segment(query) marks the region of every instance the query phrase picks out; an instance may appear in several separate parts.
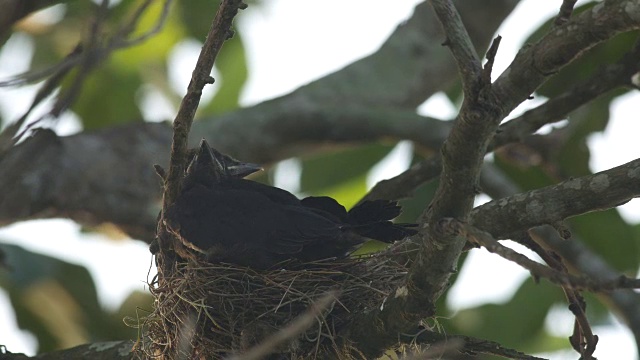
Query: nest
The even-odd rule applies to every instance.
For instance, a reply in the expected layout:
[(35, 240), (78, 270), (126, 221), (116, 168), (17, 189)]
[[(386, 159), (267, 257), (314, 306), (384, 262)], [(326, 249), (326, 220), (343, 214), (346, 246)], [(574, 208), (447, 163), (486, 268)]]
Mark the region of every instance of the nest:
[(304, 332), (298, 333), (274, 350), (268, 359), (363, 358), (339, 334), (352, 320), (354, 316), (372, 309), (377, 309), (405, 276), (407, 269), (383, 254), (371, 256), (302, 264), (288, 263), (278, 270), (261, 271), (227, 264), (214, 264), (197, 260), (172, 264), (172, 269), (149, 285), (155, 299), (155, 309), (142, 325), (144, 331), (141, 349), (145, 357), (169, 359), (219, 359), (242, 353), (258, 344), (303, 314), (308, 313), (313, 304), (329, 292), (337, 292), (337, 297), (330, 305), (315, 315), (315, 321)]

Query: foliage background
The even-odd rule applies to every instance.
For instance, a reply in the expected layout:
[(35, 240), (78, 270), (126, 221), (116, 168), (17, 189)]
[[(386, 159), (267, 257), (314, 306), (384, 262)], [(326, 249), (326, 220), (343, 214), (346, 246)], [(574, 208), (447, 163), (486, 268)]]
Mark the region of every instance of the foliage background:
[[(269, 4), (250, 2), (250, 12), (240, 15), (235, 39), (226, 43), (217, 63), (216, 84), (209, 89), (199, 110), (199, 118), (216, 121), (212, 116), (288, 92), (314, 78), (326, 74), (375, 49), (393, 29), (398, 20), (409, 16), (413, 3), (405, 2), (394, 7), (382, 2), (361, 2), (352, 4), (355, 9), (381, 10), (383, 17), (366, 19), (363, 12), (330, 12), (331, 7), (320, 2), (297, 6), (278, 1)], [(100, 257), (104, 237), (87, 245), (63, 240), (57, 232), (39, 233), (34, 243), (49, 241), (63, 257), (30, 250), (20, 241), (9, 239), (17, 230), (0, 232), (1, 249), (5, 252), (12, 271), (0, 272), (0, 282), (15, 312), (18, 325), (36, 336), (38, 353), (89, 341), (135, 338), (136, 330), (123, 324), (122, 317), (134, 318), (150, 307), (150, 298), (142, 292), (145, 272), (136, 272), (138, 289), (119, 306), (106, 307), (100, 300), (95, 273), (88, 272), (86, 264)], [(210, 0), (176, 1), (163, 31), (140, 46), (116, 52), (85, 82), (82, 94), (69, 113), (56, 123), (44, 123), (64, 133), (97, 129), (137, 121), (162, 121), (171, 119), (186, 87), (199, 43), (208, 28)], [(511, 276), (516, 288), (511, 299), (504, 270), (501, 278), (477, 274), (478, 268), (499, 260), (491, 256), (489, 262), (469, 264), (478, 280), (457, 284), (441, 302), (439, 325), (448, 333), (460, 333), (494, 340), (526, 352), (547, 352), (567, 348), (570, 329), (562, 334), (562, 316), (550, 319), (548, 314), (562, 314), (564, 303), (560, 290), (544, 282), (537, 284), (521, 275)], [(272, 167), (257, 180), (284, 185), (303, 194), (326, 194), (337, 198), (342, 204), (351, 205), (363, 196), (373, 180), (371, 168), (387, 157), (384, 178), (429, 154), (425, 149), (415, 149), (407, 142), (398, 146), (390, 142), (347, 147), (335, 147), (301, 159), (293, 159)], [(569, 139), (552, 151), (553, 165), (514, 161), (513, 154), (497, 154), (494, 162), (523, 190), (545, 186), (571, 176), (581, 176), (606, 167), (594, 164), (594, 157), (616, 157), (606, 168), (626, 162), (621, 156), (640, 157), (637, 147), (625, 149), (624, 155), (605, 155), (608, 149), (585, 146), (599, 141), (592, 137), (609, 126), (609, 105), (624, 94), (621, 90), (602, 97), (576, 113)], [(59, 62), (85, 31), (93, 2), (71, 1), (48, 13), (60, 21), (48, 24), (45, 17), (27, 19), (18, 26), (13, 36), (4, 43), (0, 70), (4, 76), (15, 74), (18, 64), (34, 69)], [(616, 210), (580, 216), (569, 221), (572, 231), (616, 269), (634, 275), (638, 267), (638, 241), (640, 237), (638, 217), (625, 221)], [(615, 61), (633, 42), (637, 34), (626, 34), (592, 51), (590, 55), (572, 65), (538, 91), (536, 101), (559, 94), (571, 84), (589, 74), (598, 64)], [(498, 54), (495, 75), (510, 62), (521, 37), (538, 38), (542, 22), (555, 14), (557, 4), (544, 4), (550, 9), (540, 18), (531, 17), (532, 29), (509, 26)], [(455, 104), (460, 102), (460, 90), (453, 85), (418, 109), (421, 113), (447, 120), (453, 117)], [(142, 243), (126, 246), (111, 227), (82, 228), (89, 238), (105, 234), (120, 240), (118, 251), (136, 253), (126, 261), (137, 262), (137, 271), (151, 263)], [(23, 110), (14, 99), (30, 101), (26, 90), (3, 90), (0, 111), (3, 126), (14, 120)], [(414, 221), (437, 187), (433, 182), (422, 187), (413, 198), (405, 201), (402, 221)], [(593, 325), (611, 325), (611, 315), (596, 297), (589, 297), (589, 315)], [(112, 7), (109, 20), (115, 26), (138, 2), (121, 1)], [(332, 32), (323, 26), (318, 36), (311, 35), (320, 25), (309, 19), (329, 17), (341, 25)], [(146, 14), (140, 28), (150, 28), (161, 12), (160, 2)], [(64, 256), (79, 248), (88, 248), (85, 260)], [(33, 53), (30, 62), (25, 61), (24, 43), (30, 43)], [(274, 26), (269, 17), (289, 20), (286, 26)], [(632, 132), (630, 125), (634, 115), (625, 114), (627, 134)], [(478, 294), (503, 291), (503, 298)], [(632, 359), (632, 348), (617, 357)], [(478, 298), (467, 302), (450, 298), (457, 297)], [(481, 257), (474, 249), (466, 259)], [(535, 1), (523, 1), (521, 8), (532, 5)], [(601, 239), (615, 239), (615, 247)], [(502, 303), (482, 303), (482, 298)], [(607, 346), (603, 339), (598, 347)]]

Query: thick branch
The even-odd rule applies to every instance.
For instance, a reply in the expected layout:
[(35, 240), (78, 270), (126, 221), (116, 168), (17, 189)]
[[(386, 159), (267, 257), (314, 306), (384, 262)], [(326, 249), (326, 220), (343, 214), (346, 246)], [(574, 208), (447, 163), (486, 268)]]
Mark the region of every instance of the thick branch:
[(563, 25), (555, 28), (535, 44), (523, 48), (508, 68), (496, 81), (494, 85), (494, 91), (501, 100), (503, 109), (510, 111), (530, 96), (543, 81), (589, 49), (601, 42), (610, 38), (617, 34), (640, 28), (640, 5), (624, 0), (615, 0), (597, 4), (591, 10), (582, 12)]
[[(621, 278), (620, 273), (613, 269), (600, 257), (587, 248), (581, 239), (574, 234), (570, 241), (562, 237), (554, 227), (547, 225), (531, 228), (528, 232), (522, 232), (512, 240), (520, 241), (521, 238), (531, 238), (535, 240), (534, 244), (538, 244), (544, 248), (560, 255), (564, 265), (568, 266), (573, 273), (582, 274), (597, 281), (613, 281)], [(595, 294), (604, 302), (611, 305), (620, 319), (629, 326), (634, 335), (638, 349), (640, 349), (640, 295), (631, 290), (625, 289), (619, 289), (606, 293)], [(495, 186), (483, 185), (483, 189), (494, 199), (507, 198), (521, 191), (511, 181), (500, 175), (500, 170), (493, 169), (491, 179), (485, 179), (493, 184), (495, 182), (501, 185)]]
[[(191, 140), (207, 137), (214, 146), (243, 160), (265, 163), (312, 151), (325, 142), (353, 142), (406, 137), (432, 148), (438, 148), (451, 127), (448, 123), (425, 120), (413, 113), (413, 107), (455, 80), (455, 68), (436, 39), (441, 36), (439, 26), (430, 19), (433, 15), (427, 4), (417, 7), (413, 17), (398, 28), (379, 51), (339, 71), (283, 97), (205, 121), (194, 123)], [(54, 217), (69, 217), (83, 224), (91, 225), (105, 221), (117, 223), (136, 238), (151, 239), (155, 231), (159, 194), (158, 180), (150, 164), (168, 165), (168, 157), (164, 150), (170, 145), (171, 129), (164, 124), (137, 124), (60, 138), (47, 135), (46, 140), (29, 138), (0, 158), (0, 186), (13, 189), (12, 196), (0, 199), (0, 226), (27, 219)], [(481, 48), (504, 18), (516, 4), (517, 0), (493, 0), (480, 4), (475, 2), (459, 1), (463, 17), (469, 20), (476, 45)], [(369, 104), (388, 107), (377, 112)], [(335, 107), (338, 101), (351, 105)], [(403, 105), (412, 107), (406, 110), (397, 109)]]
[(604, 210), (618, 206), (627, 202), (632, 198), (640, 196), (640, 158), (626, 164), (601, 172), (591, 175), (569, 180), (555, 185), (515, 195), (510, 197), (492, 201), (476, 208), (471, 212), (470, 223), (481, 228), (502, 240), (517, 231), (526, 230), (535, 226), (547, 224), (556, 224), (567, 218), (594, 211)]
[[(155, 232), (156, 217), (160, 208), (160, 181), (149, 164), (168, 165), (167, 149), (171, 140), (171, 129), (167, 124), (138, 123), (60, 138), (49, 130), (41, 130), (11, 149), (0, 158), (0, 187), (13, 190), (0, 199), (0, 225), (36, 218), (67, 217), (89, 226), (105, 222), (116, 223), (132, 236), (144, 240), (151, 240)], [(218, 131), (211, 122), (195, 122), (192, 138), (196, 140), (206, 136), (219, 149), (244, 160), (265, 163), (277, 159), (280, 154), (266, 147), (275, 138), (283, 142), (316, 144), (304, 149), (290, 147), (288, 151), (312, 151), (323, 143), (359, 142), (409, 138), (426, 147), (437, 147), (449, 131), (450, 123), (422, 117), (411, 111), (376, 111), (361, 108), (315, 110), (304, 108), (289, 113), (274, 104), (272, 110), (261, 106), (226, 115), (237, 120), (230, 130)], [(249, 144), (237, 154), (232, 134), (242, 132)], [(252, 115), (257, 124), (263, 117), (268, 118), (264, 127), (248, 125), (243, 132), (243, 114)], [(259, 137), (264, 143), (250, 140)], [(402, 134), (399, 138), (390, 134)], [(214, 136), (208, 136), (210, 130)]]
[(522, 115), (501, 125), (490, 147), (494, 149), (509, 143), (521, 141), (527, 136), (538, 130), (544, 125), (553, 123), (565, 119), (570, 112), (609, 91), (624, 86), (632, 86), (631, 81), (633, 75), (640, 71), (640, 41), (632, 50), (616, 63), (600, 66), (596, 72), (588, 79), (577, 84), (563, 94), (551, 99), (534, 109), (527, 111)]
[(24, 360), (28, 359), (49, 360), (85, 359), (88, 360), (129, 360), (138, 358), (133, 351), (134, 343), (131, 341), (114, 341), (112, 342), (106, 342), (87, 344), (81, 345), (73, 348), (56, 351), (49, 353), (45, 353), (32, 357), (27, 356), (19, 353), (4, 353), (0, 354), (0, 358), (4, 360)]
[[(482, 161), (492, 134), (502, 119), (533, 92), (546, 78), (577, 57), (580, 53), (620, 32), (632, 30), (640, 27), (640, 7), (629, 6), (627, 1), (608, 1), (606, 6), (598, 5), (592, 11), (582, 13), (564, 26), (554, 30), (537, 43), (521, 51), (512, 64), (494, 84), (478, 81), (478, 86), (472, 89), (471, 93), (465, 93), (465, 101), (442, 151), (443, 155), (443, 171), (436, 196), (420, 222), (429, 224), (428, 230), (421, 233), (423, 244), (416, 261), (410, 272), (409, 297), (414, 297), (429, 304), (434, 302), (448, 285), (451, 272), (455, 267), (466, 240), (462, 237), (438, 232), (435, 225), (441, 218), (452, 217), (465, 221), (470, 212)], [(539, 218), (548, 216), (549, 212), (542, 208), (541, 203), (523, 196), (518, 204), (524, 209), (510, 209), (511, 219), (527, 211), (535, 211)], [(591, 187), (593, 192), (599, 193), (611, 183), (619, 184), (624, 175), (611, 173), (611, 176), (600, 174), (593, 178), (593, 183), (581, 184), (587, 188)], [(506, 219), (506, 214), (492, 218), (473, 218), (483, 229), (495, 235), (501, 233), (485, 228), (485, 221), (490, 223), (497, 218)], [(637, 195), (637, 191), (633, 195), (625, 194), (625, 200)], [(523, 219), (512, 219), (512, 223), (519, 224)], [(559, 219), (579, 213), (565, 215)], [(593, 207), (584, 211), (598, 209)], [(614, 206), (619, 202), (607, 205)]]

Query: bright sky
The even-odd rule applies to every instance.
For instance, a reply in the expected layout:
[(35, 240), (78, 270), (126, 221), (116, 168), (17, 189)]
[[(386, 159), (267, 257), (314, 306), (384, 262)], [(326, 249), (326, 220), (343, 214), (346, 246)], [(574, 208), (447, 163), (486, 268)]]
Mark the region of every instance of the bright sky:
[[(238, 25), (242, 29), (249, 54), (250, 78), (242, 97), (242, 104), (249, 105), (286, 93), (302, 85), (338, 69), (376, 50), (401, 21), (409, 17), (417, 0), (401, 0), (391, 3), (380, 0), (307, 0), (303, 5), (297, 0), (271, 0), (266, 7), (250, 9), (242, 13)], [(18, 244), (30, 250), (52, 254), (66, 260), (86, 265), (96, 279), (100, 298), (107, 308), (115, 309), (132, 289), (144, 290), (151, 259), (146, 246), (138, 242), (113, 242), (99, 235), (85, 235), (81, 240), (78, 225), (66, 220), (47, 220), (17, 224), (0, 229), (0, 241)], [(488, 302), (505, 302), (528, 274), (519, 267), (483, 250), (473, 250), (452, 292), (450, 305), (456, 310)], [(640, 96), (636, 91), (612, 105), (612, 122), (604, 134), (592, 137), (589, 144), (593, 149), (592, 170), (600, 171), (640, 157), (640, 149), (636, 144), (638, 131), (632, 131), (629, 126), (637, 121), (636, 109)], [(561, 2), (542, 2), (534, 0), (524, 0), (516, 11), (498, 31), (503, 37), (493, 73), (498, 75), (509, 63), (531, 29), (556, 12)], [(620, 325), (597, 329), (600, 340), (596, 357), (629, 360), (636, 359), (633, 339), (628, 331)], [(200, 44), (185, 43), (178, 47), (172, 56), (172, 75), (178, 89), (185, 89)], [(412, 150), (409, 143), (402, 144), (370, 174), (370, 183), (393, 176), (408, 166), (407, 155)], [(0, 338), (10, 351), (34, 354), (34, 339), (17, 329), (16, 324), (6, 320), (0, 324)], [(0, 108), (6, 118), (13, 118), (27, 106), (26, 100), (31, 89), (0, 90)], [(453, 118), (456, 110), (445, 97), (436, 95), (420, 107), (419, 112), (442, 118)], [(172, 118), (174, 110), (160, 99), (155, 91), (147, 90), (143, 103), (149, 107), (145, 114), (154, 119)], [(547, 325), (560, 335), (569, 337), (573, 320), (563, 308), (550, 313)], [(10, 56), (8, 51), (0, 54), (0, 79), (23, 70), (23, 56)], [(278, 171), (279, 184), (287, 188), (296, 189), (296, 161), (283, 164)], [(620, 209), (626, 218), (635, 222), (640, 221), (640, 206), (636, 199)], [(0, 291), (0, 319), (14, 319), (5, 294)], [(69, 117), (61, 126), (60, 133), (78, 132), (79, 126)], [(30, 45), (15, 39), (11, 42), (12, 51), (30, 51)], [(575, 353), (546, 355), (555, 359), (576, 359)], [(110, 260), (119, 257), (121, 273), (113, 273)], [(55, 241), (40, 241), (43, 234), (57, 234)], [(76, 249), (72, 255), (61, 249)], [(515, 248), (529, 254), (514, 243)], [(5, 113), (10, 107), (12, 114)]]

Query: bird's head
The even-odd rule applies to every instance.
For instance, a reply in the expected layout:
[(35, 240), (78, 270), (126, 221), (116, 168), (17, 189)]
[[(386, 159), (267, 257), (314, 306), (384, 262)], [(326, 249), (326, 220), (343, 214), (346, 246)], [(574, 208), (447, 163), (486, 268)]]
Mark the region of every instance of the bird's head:
[(184, 190), (196, 184), (199, 184), (207, 186), (217, 183), (223, 180), (227, 177), (224, 167), (220, 159), (216, 157), (205, 139), (202, 139), (191, 160), (186, 171), (184, 182)]
[(249, 175), (258, 171), (262, 170), (262, 167), (256, 164), (243, 162), (239, 161), (228, 155), (222, 153), (213, 148), (209, 147), (213, 155), (222, 165), (226, 176), (236, 178), (243, 178)]
[(186, 171), (183, 189), (188, 189), (196, 184), (200, 184), (209, 187), (224, 180), (231, 178), (242, 178), (257, 171), (262, 170), (261, 167), (255, 164), (241, 162), (212, 148), (205, 139), (202, 139), (199, 146), (195, 151)]

